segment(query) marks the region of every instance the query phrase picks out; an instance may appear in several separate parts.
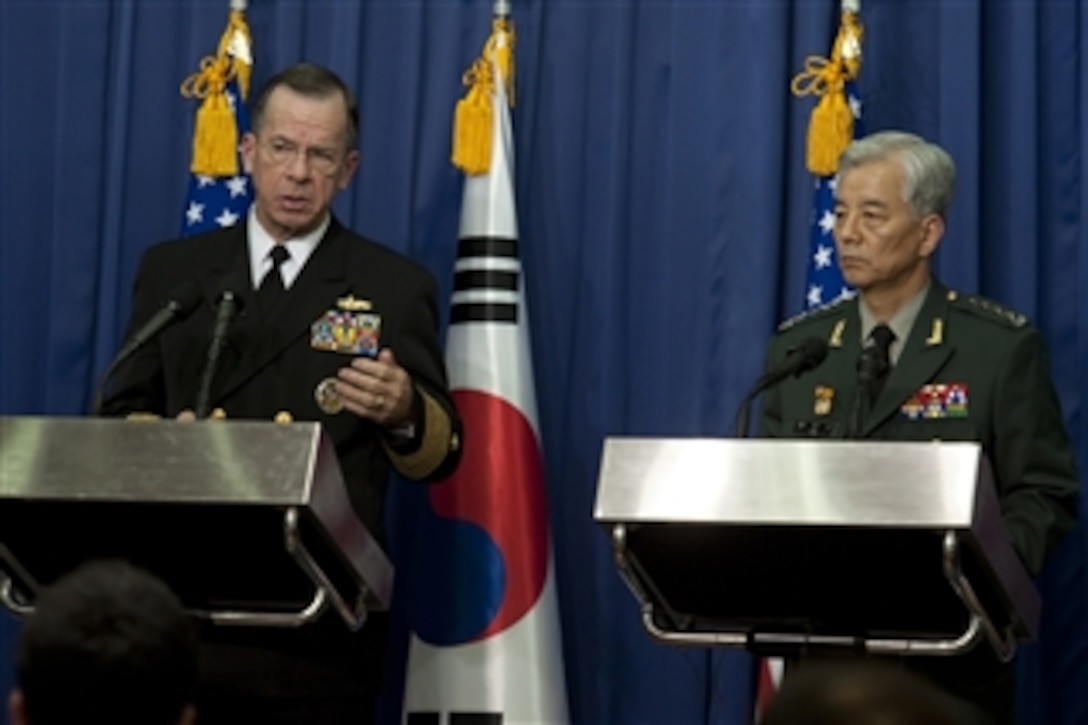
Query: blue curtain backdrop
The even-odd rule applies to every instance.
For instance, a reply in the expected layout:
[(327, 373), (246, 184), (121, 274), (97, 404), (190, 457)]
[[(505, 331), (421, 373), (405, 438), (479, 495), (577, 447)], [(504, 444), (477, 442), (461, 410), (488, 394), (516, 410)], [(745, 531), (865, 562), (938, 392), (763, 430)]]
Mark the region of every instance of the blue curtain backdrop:
[[(517, 188), (554, 539), (570, 709), (576, 723), (745, 723), (749, 682), (745, 655), (658, 646), (639, 628), (636, 605), (613, 571), (605, 536), (591, 520), (601, 440), (609, 434), (726, 436), (741, 395), (760, 370), (765, 341), (779, 320), (801, 309), (813, 181), (803, 168), (803, 139), (812, 101), (791, 99), (787, 86), (807, 54), (826, 54), (837, 23), (838, 0), (512, 0), (518, 33)], [(175, 234), (184, 197), (194, 105), (178, 96), (179, 83), (216, 44), (226, 21), (227, 0), (0, 0), (0, 414), (82, 415), (96, 379), (119, 344), (136, 263), (147, 245)], [(1028, 314), (1043, 330), (1082, 470), (1088, 471), (1088, 374), (1088, 249), (1085, 126), (1088, 97), (1088, 11), (1076, 0), (863, 0), (865, 62), (861, 78), (867, 128), (912, 130), (947, 146), (959, 165), (958, 193), (936, 267), (944, 282), (968, 292), (982, 292)], [(247, 13), (254, 37), (257, 84), (283, 65), (305, 59), (334, 67), (358, 93), (362, 115), (362, 170), (335, 207), (344, 222), (427, 264), (449, 294), (462, 182), (448, 161), (451, 110), (461, 91), (460, 77), (488, 34), (491, 0), (252, 0)], [(1021, 699), (1026, 723), (1088, 723), (1088, 617), (1085, 530), (1080, 527), (1039, 580), (1046, 601), (1042, 638), (1020, 655)], [(384, 710), (394, 720), (401, 676), (395, 650)], [(10, 648), (15, 628), (9, 621), (0, 640), (0, 669), (10, 682)], [(49, 545), (78, 545), (56, 530)]]

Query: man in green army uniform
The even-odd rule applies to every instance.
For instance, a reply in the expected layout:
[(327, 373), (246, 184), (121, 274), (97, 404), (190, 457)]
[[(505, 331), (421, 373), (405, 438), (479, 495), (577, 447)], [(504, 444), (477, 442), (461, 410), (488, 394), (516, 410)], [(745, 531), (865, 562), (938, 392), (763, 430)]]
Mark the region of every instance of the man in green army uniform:
[[(881, 132), (852, 143), (841, 157), (836, 191), (834, 237), (843, 277), (859, 294), (783, 323), (770, 345), (768, 367), (775, 366), (810, 337), (827, 341), (828, 357), (815, 370), (787, 380), (768, 394), (761, 414), (762, 437), (792, 438), (811, 437), (917, 441), (978, 441), (991, 462), (1009, 539), (1029, 571), (1035, 575), (1076, 519), (1079, 486), (1072, 450), (1063, 423), (1040, 334), (1019, 315), (985, 299), (949, 291), (931, 273), (930, 260), (942, 238), (954, 180), (954, 164), (946, 151), (916, 136), (899, 132)], [(966, 656), (945, 660), (905, 658), (952, 693), (976, 705), (981, 722), (1015, 722), (1011, 666), (999, 664), (988, 646), (982, 644)]]

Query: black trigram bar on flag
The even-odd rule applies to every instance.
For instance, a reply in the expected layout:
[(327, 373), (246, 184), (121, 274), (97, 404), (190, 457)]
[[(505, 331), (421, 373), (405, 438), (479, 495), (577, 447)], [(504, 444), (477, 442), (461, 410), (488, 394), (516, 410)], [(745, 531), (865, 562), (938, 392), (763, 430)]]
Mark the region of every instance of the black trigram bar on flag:
[(515, 324), (518, 320), (518, 296), (521, 272), (516, 240), (485, 237), (474, 237), (459, 239), (458, 256), (455, 268), (454, 290), (451, 302), (451, 324), (466, 322), (490, 322)]

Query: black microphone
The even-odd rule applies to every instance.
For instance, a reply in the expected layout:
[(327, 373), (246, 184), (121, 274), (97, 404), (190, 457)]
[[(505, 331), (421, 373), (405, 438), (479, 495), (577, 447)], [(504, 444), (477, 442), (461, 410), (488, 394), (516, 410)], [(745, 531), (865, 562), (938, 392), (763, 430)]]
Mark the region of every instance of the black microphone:
[(96, 389), (92, 409), (94, 415), (100, 415), (105, 388), (109, 379), (119, 366), (143, 346), (163, 331), (166, 327), (187, 317), (197, 306), (200, 300), (200, 291), (196, 283), (190, 280), (183, 283), (176, 288), (164, 305), (129, 338), (104, 372)]
[(857, 363), (857, 375), (858, 383), (846, 437), (850, 439), (859, 437), (865, 408), (870, 402), (867, 398), (873, 389), (874, 383), (884, 375), (890, 367), (886, 352), (880, 351), (875, 344), (870, 344), (863, 349)]
[(755, 384), (743, 400), (738, 410), (735, 423), (736, 437), (747, 438), (751, 403), (758, 394), (792, 376), (798, 376), (819, 366), (825, 359), (828, 353), (827, 341), (817, 337), (810, 337), (797, 346), (789, 350), (785, 358), (757, 380)]
[(240, 298), (231, 291), (227, 290), (221, 293), (216, 304), (216, 317), (198, 393), (194, 412), (198, 420), (205, 418), (208, 413), (211, 384), (218, 365), (218, 361), (226, 335), (230, 325), (240, 308)]

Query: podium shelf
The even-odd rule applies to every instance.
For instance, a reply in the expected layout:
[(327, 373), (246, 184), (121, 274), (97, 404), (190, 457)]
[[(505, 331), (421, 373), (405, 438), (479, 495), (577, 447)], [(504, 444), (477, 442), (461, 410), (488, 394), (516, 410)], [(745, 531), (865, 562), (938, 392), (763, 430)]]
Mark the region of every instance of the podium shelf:
[(1017, 641), (1035, 637), (1040, 603), (1033, 582), (1007, 540), (988, 462), (976, 443), (924, 443), (860, 441), (656, 439), (614, 437), (605, 440), (593, 517), (607, 532), (618, 571), (640, 604), (644, 627), (657, 639), (669, 643), (740, 647), (763, 653), (789, 654), (813, 648), (848, 649), (902, 655), (956, 655), (986, 639), (1001, 658), (1011, 658)]
[(130, 560), (165, 580), (194, 614), (221, 624), (294, 627), (313, 620), (331, 605), (351, 628), (361, 627), (368, 611), (387, 609), (391, 598), (393, 569), (385, 554), (354, 512), (333, 445), (317, 423), (128, 421), (112, 419), (26, 417), (0, 417), (0, 567), (8, 580), (0, 584), (0, 601), (17, 614), (31, 612), (36, 591), (87, 559), (113, 557)]

